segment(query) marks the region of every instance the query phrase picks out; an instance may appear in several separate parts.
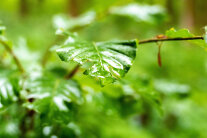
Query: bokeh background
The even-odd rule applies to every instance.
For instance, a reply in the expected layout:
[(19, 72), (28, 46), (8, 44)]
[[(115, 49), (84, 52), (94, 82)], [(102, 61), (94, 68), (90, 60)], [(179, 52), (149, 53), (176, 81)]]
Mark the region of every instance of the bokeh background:
[[(74, 77), (81, 85), (83, 90), (89, 93), (86, 97), (87, 103), (78, 108), (78, 113), (75, 114), (71, 122), (66, 126), (59, 122), (47, 121), (47, 123), (42, 122), (41, 117), (36, 117), (36, 127), (28, 132), (25, 132), (27, 137), (78, 137), (131, 138), (143, 138), (147, 137), (152, 138), (207, 138), (207, 54), (205, 49), (186, 42), (164, 42), (161, 50), (162, 62), (162, 68), (157, 65), (157, 56), (158, 48), (155, 43), (147, 44), (138, 46), (137, 55), (136, 60), (126, 77), (121, 81), (103, 88), (99, 86), (97, 82), (83, 75), (81, 68)], [(76, 65), (73, 63), (62, 63), (54, 52), (47, 53), (51, 46), (62, 42), (55, 34), (56, 29), (62, 25), (72, 32), (77, 32), (82, 39), (92, 41), (125, 40), (137, 38), (139, 40), (154, 38), (158, 35), (173, 27), (174, 29), (186, 28), (197, 35), (204, 35), (204, 26), (207, 25), (207, 1), (203, 0), (0, 0), (0, 20), (7, 28), (7, 35), (14, 45), (13, 49), (22, 62), (25, 67), (37, 66), (43, 63), (45, 69), (59, 72), (60, 74), (73, 69)], [(13, 104), (8, 111), (0, 112), (0, 137), (20, 137), (21, 128), (18, 127), (21, 122), (20, 118), (22, 113), (19, 106)], [(135, 11), (132, 7), (128, 7), (129, 15), (121, 16), (127, 11), (121, 12), (121, 8), (130, 4), (134, 4), (139, 6), (142, 10)], [(4, 57), (4, 64), (10, 65), (12, 60), (4, 54), (1, 47), (1, 61)], [(47, 62), (45, 64), (43, 58), (46, 52)], [(89, 18), (82, 18), (86, 12)]]

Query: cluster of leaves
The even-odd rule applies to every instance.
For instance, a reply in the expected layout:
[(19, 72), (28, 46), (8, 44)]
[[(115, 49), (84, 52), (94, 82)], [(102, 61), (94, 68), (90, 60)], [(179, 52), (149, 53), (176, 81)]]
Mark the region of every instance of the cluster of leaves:
[[(54, 23), (57, 28), (62, 27), (56, 32), (66, 37), (66, 41), (62, 44), (53, 48), (61, 60), (67, 62), (74, 62), (84, 69), (84, 74), (96, 79), (103, 86), (113, 83), (115, 85), (102, 88), (95, 86), (93, 87), (73, 79), (64, 77), (68, 69), (62, 68), (55, 71), (51, 69), (41, 67), (35, 64), (35, 67), (27, 65), (24, 72), (19, 72), (12, 66), (1, 67), (0, 82), (0, 110), (3, 114), (15, 109), (17, 113), (19, 107), (25, 114), (25, 116), (20, 116), (17, 121), (12, 123), (7, 120), (8, 122), (0, 128), (0, 136), (7, 136), (6, 131), (1, 132), (1, 130), (16, 130), (10, 134), (13, 136), (25, 135), (29, 137), (45, 137), (54, 136), (64, 137), (68, 136), (75, 137), (80, 137), (84, 136), (91, 137), (140, 137), (138, 136), (151, 137), (144, 131), (137, 132), (136, 127), (133, 123), (127, 123), (121, 119), (133, 116), (134, 120), (138, 120), (140, 126), (144, 126), (148, 124), (147, 120), (151, 118), (147, 111), (154, 112), (154, 108), (158, 110), (162, 115), (161, 100), (161, 96), (170, 93), (180, 95), (188, 94), (190, 90), (189, 86), (168, 82), (156, 81), (143, 77), (131, 76), (125, 79), (122, 79), (130, 69), (136, 57), (137, 49), (139, 42), (137, 39), (133, 40), (121, 40), (101, 42), (95, 42), (82, 40), (73, 33), (69, 33), (64, 31), (88, 25), (95, 20), (95, 13), (89, 12), (74, 19), (66, 19), (66, 17), (54, 16)], [(135, 4), (124, 7), (116, 7), (111, 9), (111, 14), (125, 16), (135, 19), (137, 21), (153, 21), (155, 16), (160, 16), (163, 10), (156, 6), (142, 6)], [(195, 37), (186, 29), (182, 29), (177, 31), (174, 29), (169, 29), (165, 35), (168, 38), (180, 38)], [(5, 27), (0, 25), (0, 43), (4, 46), (11, 48), (10, 44), (4, 35)], [(206, 33), (205, 40), (191, 40), (190, 42), (206, 48)], [(35, 59), (27, 59), (29, 64)], [(146, 11), (141, 13), (139, 7)], [(127, 13), (132, 7), (135, 10)], [(2, 116), (0, 121), (8, 117)], [(136, 115), (141, 112), (141, 117)], [(33, 129), (33, 133), (29, 132)], [(17, 105), (11, 103), (18, 103)], [(34, 128), (29, 127), (33, 125)]]

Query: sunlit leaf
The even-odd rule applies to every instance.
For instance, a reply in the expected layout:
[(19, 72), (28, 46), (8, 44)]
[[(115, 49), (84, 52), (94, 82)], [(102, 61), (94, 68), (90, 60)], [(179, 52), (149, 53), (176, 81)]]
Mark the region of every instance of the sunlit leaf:
[(60, 48), (56, 50), (57, 54), (58, 54), (62, 61), (74, 61), (82, 65), (86, 63), (91, 62), (93, 65), (83, 73), (85, 74), (97, 78), (100, 80), (102, 85), (105, 85), (113, 82), (117, 79), (123, 78), (126, 73), (127, 73), (131, 66), (136, 56), (136, 54), (137, 40), (130, 40), (132, 41), (128, 41), (106, 42), (100, 42), (96, 43), (90, 42), (82, 42), (70, 43), (66, 45), (64, 45)]

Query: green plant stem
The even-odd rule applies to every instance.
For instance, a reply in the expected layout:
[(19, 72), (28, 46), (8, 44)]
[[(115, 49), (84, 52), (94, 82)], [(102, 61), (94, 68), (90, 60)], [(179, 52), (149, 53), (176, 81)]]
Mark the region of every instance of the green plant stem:
[(204, 37), (200, 36), (194, 36), (196, 37), (192, 37), (178, 38), (160, 38), (148, 39), (139, 41), (139, 44), (143, 44), (156, 42), (167, 41), (176, 41), (191, 40), (204, 40)]
[(25, 72), (24, 69), (19, 60), (8, 44), (5, 42), (0, 40), (0, 42), (11, 56), (13, 57), (13, 59), (15, 62), (20, 72), (23, 73)]

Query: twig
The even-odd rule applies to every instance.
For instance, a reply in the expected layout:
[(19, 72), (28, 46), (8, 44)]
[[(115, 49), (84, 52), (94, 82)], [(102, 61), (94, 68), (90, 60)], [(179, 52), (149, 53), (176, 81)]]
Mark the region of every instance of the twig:
[(68, 74), (65, 76), (65, 80), (66, 78), (67, 80), (72, 78), (77, 72), (80, 67), (80, 65), (76, 65), (74, 69)]
[(204, 40), (204, 37), (200, 36), (194, 36), (196, 37), (192, 37), (178, 38), (158, 38), (143, 40), (139, 41), (139, 44), (143, 44), (156, 42), (165, 41), (175, 41), (190, 40)]
[(19, 60), (15, 54), (6, 42), (0, 40), (0, 42), (4, 47), (7, 51), (9, 54), (10, 52), (10, 54), (13, 58), (16, 64), (19, 69), (20, 72), (23, 73), (25, 72), (24, 69)]

